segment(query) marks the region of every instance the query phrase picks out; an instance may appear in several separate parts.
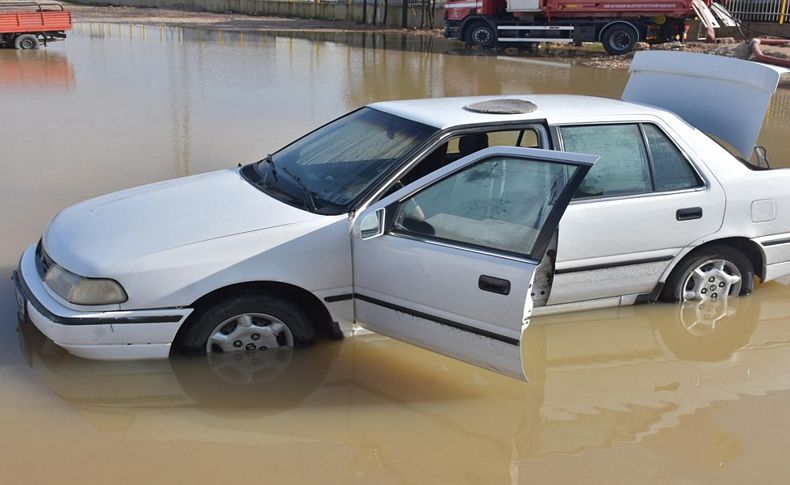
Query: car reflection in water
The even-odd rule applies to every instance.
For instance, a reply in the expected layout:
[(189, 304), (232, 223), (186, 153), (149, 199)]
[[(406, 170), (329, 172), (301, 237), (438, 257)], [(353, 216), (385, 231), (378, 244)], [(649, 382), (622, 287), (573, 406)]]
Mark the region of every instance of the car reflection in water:
[[(113, 362), (86, 361), (70, 355), (47, 340), (30, 324), (20, 326), (23, 351), (41, 379), (93, 426), (136, 438), (150, 438), (155, 429), (157, 439), (212, 441), (240, 440), (267, 443), (274, 439), (307, 440), (351, 446), (359, 454), (375, 453), (378, 461), (357, 466), (379, 468), (389, 455), (389, 469), (399, 466), (395, 456), (410, 454), (409, 467), (447, 465), (445, 479), (463, 479), (461, 466), (455, 478), (452, 464), (464, 459), (470, 442), (479, 444), (477, 468), (485, 468), (490, 477), (507, 478), (542, 457), (613, 447), (617, 442), (638, 443), (661, 432), (663, 446), (651, 446), (652, 459), (687, 460), (717, 467), (742, 454), (745, 439), (725, 424), (703, 414), (725, 402), (790, 389), (790, 303), (785, 286), (769, 283), (749, 297), (671, 305), (647, 305), (534, 318), (522, 347), (530, 383), (525, 384), (369, 333), (316, 346), (305, 352), (284, 348), (275, 352), (239, 353), (170, 361)], [(178, 427), (161, 420), (162, 411), (180, 409)], [(402, 429), (421, 429), (419, 438), (404, 438)]]

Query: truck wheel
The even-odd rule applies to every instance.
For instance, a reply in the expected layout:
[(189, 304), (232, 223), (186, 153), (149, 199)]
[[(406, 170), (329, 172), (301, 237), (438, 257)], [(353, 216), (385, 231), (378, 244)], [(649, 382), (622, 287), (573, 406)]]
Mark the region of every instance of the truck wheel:
[(39, 46), (39, 42), (36, 36), (29, 34), (24, 34), (17, 37), (14, 42), (15, 49), (37, 49)]
[(492, 48), (496, 45), (497, 40), (495, 31), (489, 24), (482, 22), (478, 22), (468, 28), (466, 36), (466, 43), (472, 46), (478, 46), (485, 49)]
[(636, 28), (627, 23), (617, 23), (605, 28), (601, 36), (601, 41), (606, 51), (612, 55), (621, 55), (630, 52), (639, 39), (639, 34)]

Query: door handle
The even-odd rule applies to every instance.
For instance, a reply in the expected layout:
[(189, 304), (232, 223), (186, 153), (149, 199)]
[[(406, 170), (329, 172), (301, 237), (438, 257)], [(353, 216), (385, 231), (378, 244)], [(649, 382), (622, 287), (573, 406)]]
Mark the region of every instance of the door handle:
[(505, 295), (510, 294), (511, 284), (509, 280), (486, 275), (480, 275), (478, 282), (478, 286), (480, 290)]
[(689, 208), (684, 208), (676, 210), (676, 219), (679, 221), (684, 221), (689, 220), (698, 219), (702, 218), (703, 212), (702, 207), (691, 207)]

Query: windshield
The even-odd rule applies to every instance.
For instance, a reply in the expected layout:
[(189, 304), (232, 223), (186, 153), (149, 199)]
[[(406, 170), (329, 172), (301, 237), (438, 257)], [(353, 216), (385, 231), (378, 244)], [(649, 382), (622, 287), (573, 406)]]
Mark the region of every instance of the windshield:
[(249, 180), (271, 195), (291, 203), (297, 203), (310, 211), (327, 214), (338, 214), (346, 211), (347, 207), (382, 177), (399, 166), (404, 158), (427, 140), (438, 129), (369, 108), (362, 108), (324, 126), (300, 139), (266, 159), (253, 165), (258, 177), (249, 177), (249, 169), (244, 172)]

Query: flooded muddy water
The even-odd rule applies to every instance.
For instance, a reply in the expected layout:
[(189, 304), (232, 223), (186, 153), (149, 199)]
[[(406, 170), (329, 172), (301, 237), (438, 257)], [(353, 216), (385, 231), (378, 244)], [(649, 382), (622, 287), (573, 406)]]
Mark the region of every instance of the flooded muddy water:
[[(45, 223), (62, 208), (89, 197), (145, 183), (223, 168), (258, 159), (300, 134), (359, 105), (382, 99), (475, 94), (556, 92), (619, 96), (628, 73), (583, 67), (568, 59), (462, 55), (455, 44), (428, 38), (336, 33), (277, 36), (120, 25), (78, 25), (68, 41), (37, 52), (0, 51), (0, 94), (2, 165), (0, 184), (0, 275), (0, 483), (228, 483), (239, 481), (262, 483), (708, 483), (785, 482), (790, 442), (790, 287), (775, 283), (763, 285), (751, 296), (709, 305), (649, 305), (534, 318), (523, 347), (530, 383), (523, 383), (373, 334), (364, 334), (302, 350), (165, 361), (95, 362), (69, 356), (28, 324), (17, 328), (10, 275), (24, 246), (38, 239)], [(775, 166), (789, 165), (790, 93), (783, 91), (776, 95), (762, 138)]]

